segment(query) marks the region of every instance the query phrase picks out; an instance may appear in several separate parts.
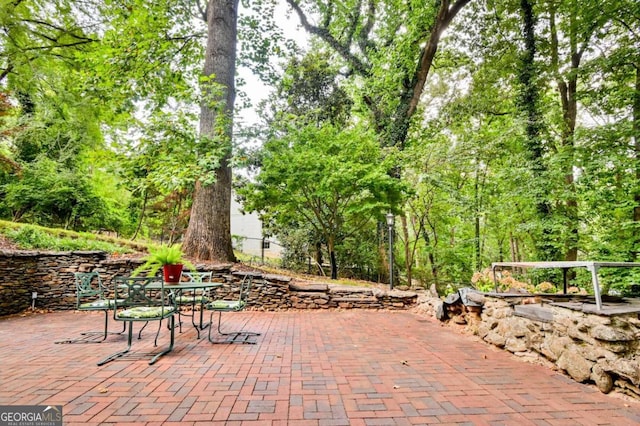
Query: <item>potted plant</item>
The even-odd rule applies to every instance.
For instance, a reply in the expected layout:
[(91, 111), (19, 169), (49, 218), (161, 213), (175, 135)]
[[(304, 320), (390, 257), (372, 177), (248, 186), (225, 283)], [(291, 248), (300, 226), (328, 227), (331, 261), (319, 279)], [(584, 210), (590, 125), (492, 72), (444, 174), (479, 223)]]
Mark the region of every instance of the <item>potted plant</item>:
[(165, 246), (151, 247), (148, 254), (142, 258), (146, 262), (134, 269), (131, 275), (135, 276), (146, 270), (148, 276), (154, 276), (162, 267), (164, 280), (167, 283), (178, 283), (184, 266), (192, 270), (197, 269), (190, 261), (185, 258), (180, 245)]

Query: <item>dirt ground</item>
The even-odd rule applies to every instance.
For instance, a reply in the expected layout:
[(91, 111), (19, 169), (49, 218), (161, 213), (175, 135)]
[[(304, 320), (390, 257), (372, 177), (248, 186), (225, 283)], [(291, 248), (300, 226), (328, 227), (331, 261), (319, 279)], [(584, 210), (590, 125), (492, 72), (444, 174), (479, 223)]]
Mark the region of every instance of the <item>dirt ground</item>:
[(0, 250), (17, 250), (18, 248), (14, 243), (7, 239), (2, 235), (0, 235)]

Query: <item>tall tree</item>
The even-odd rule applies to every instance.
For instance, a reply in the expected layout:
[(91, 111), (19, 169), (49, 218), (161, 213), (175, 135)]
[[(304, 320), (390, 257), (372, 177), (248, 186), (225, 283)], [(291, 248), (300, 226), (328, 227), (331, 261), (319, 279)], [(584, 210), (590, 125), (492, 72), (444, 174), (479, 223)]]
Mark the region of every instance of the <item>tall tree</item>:
[(224, 154), (219, 164), (209, 172), (215, 174), (215, 181), (203, 179), (196, 182), (190, 219), (183, 245), (185, 253), (198, 259), (204, 260), (235, 261), (230, 232), (230, 215), (232, 172), (230, 164), (235, 96), (235, 75), (237, 32), (238, 0), (209, 0), (205, 11), (207, 24), (207, 44), (203, 74), (202, 87), (204, 95), (201, 106), (200, 121), (200, 133), (204, 142), (202, 150), (223, 148)]
[(525, 126), (526, 138), (525, 145), (533, 179), (537, 183), (533, 186), (535, 192), (534, 199), (537, 215), (536, 222), (540, 224), (536, 239), (536, 258), (540, 260), (558, 260), (559, 251), (555, 242), (558, 238), (554, 231), (551, 204), (548, 198), (548, 189), (546, 182), (548, 173), (545, 162), (545, 157), (549, 152), (549, 142), (545, 142), (543, 132), (543, 118), (541, 113), (540, 96), (541, 87), (539, 82), (540, 68), (536, 62), (537, 47), (536, 38), (536, 26), (538, 21), (533, 2), (529, 0), (520, 0), (520, 11), (522, 18), (522, 32), (524, 40), (524, 49), (521, 56), (519, 75), (520, 86), (519, 91), (518, 104), (525, 117)]
[(391, 205), (396, 205), (401, 197), (405, 185), (388, 175), (393, 162), (380, 160), (381, 151), (372, 133), (359, 126), (340, 129), (336, 126), (326, 123), (321, 125), (303, 125), (267, 142), (264, 148), (262, 168), (255, 182), (242, 190), (248, 209), (262, 212), (264, 216), (282, 226), (291, 228), (304, 227), (307, 223), (321, 236), (330, 257), (332, 279), (338, 278), (338, 261), (335, 251), (338, 245), (362, 231), (366, 227), (375, 226), (376, 220), (381, 218)]
[[(403, 148), (407, 137), (412, 117), (416, 112), (442, 36), (455, 17), (471, 0), (438, 0), (426, 5), (409, 3), (401, 5), (393, 2), (357, 1), (347, 5), (339, 5), (331, 0), (326, 1), (318, 0), (311, 7), (319, 13), (318, 25), (313, 25), (298, 0), (286, 0), (299, 17), (303, 27), (310, 33), (320, 38), (344, 60), (348, 68), (347, 74), (354, 74), (368, 80), (362, 95), (362, 101), (370, 111), (373, 125), (377, 127), (381, 144)], [(393, 76), (389, 71), (394, 70)]]
[[(564, 35), (569, 39), (567, 55), (570, 70), (563, 75), (560, 71), (561, 64), (560, 59), (561, 52), (559, 42), (557, 24), (557, 7), (554, 1), (550, 1), (549, 14), (549, 21), (551, 60), (551, 69), (554, 73), (562, 107), (562, 119), (561, 141), (559, 149), (564, 160), (564, 178), (567, 196), (563, 201), (564, 207), (565, 226), (569, 228), (568, 236), (565, 240), (565, 247), (564, 260), (573, 261), (577, 260), (578, 246), (578, 213), (573, 172), (575, 143), (574, 139), (577, 116), (577, 86), (580, 63), (595, 25), (590, 25), (586, 28), (579, 28), (576, 2), (570, 1), (567, 13), (563, 21), (566, 25), (567, 30)], [(584, 4), (578, 7), (583, 8)]]

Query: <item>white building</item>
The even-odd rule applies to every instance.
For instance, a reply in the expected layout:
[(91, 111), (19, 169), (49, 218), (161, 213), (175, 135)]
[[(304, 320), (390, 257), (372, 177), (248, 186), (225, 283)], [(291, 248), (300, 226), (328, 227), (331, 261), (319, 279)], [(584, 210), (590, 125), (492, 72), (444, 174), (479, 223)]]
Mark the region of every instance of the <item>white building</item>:
[(262, 258), (278, 258), (281, 256), (282, 248), (274, 237), (265, 238), (262, 232), (262, 223), (256, 213), (243, 213), (241, 204), (237, 202), (233, 194), (231, 204), (231, 212), (230, 223), (234, 249), (243, 253)]

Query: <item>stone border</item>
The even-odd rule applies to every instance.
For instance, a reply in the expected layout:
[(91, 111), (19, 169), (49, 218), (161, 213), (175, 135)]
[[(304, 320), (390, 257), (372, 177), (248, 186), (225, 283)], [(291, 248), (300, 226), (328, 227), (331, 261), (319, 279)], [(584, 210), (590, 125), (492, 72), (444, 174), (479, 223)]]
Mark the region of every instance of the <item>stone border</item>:
[[(111, 257), (105, 252), (99, 251), (42, 252), (34, 251), (12, 251), (0, 250), (0, 316), (23, 312), (32, 306), (32, 293), (37, 293), (35, 308), (57, 310), (73, 309), (75, 305), (74, 273), (96, 270), (101, 274), (104, 284), (110, 287), (113, 277), (128, 274), (143, 262), (139, 259)], [(214, 280), (224, 284), (216, 290), (216, 298), (236, 298), (240, 280), (248, 273), (254, 276), (254, 284), (248, 300), (253, 309), (263, 310), (352, 308), (371, 309), (405, 309), (415, 305), (417, 298), (417, 293), (394, 290), (388, 291), (372, 288), (352, 287), (321, 283), (306, 283), (296, 282), (289, 277), (267, 274), (257, 270), (248, 271), (241, 265), (224, 264), (220, 265), (197, 265), (200, 271), (213, 271)]]
[(640, 401), (640, 317), (637, 311), (604, 315), (564, 306), (558, 303), (542, 303), (532, 295), (506, 296), (482, 294), (482, 302), (480, 307), (467, 306), (460, 302), (447, 307), (441, 299), (426, 295), (420, 295), (416, 309), (418, 313), (439, 318), (443, 309), (447, 312), (441, 320), (447, 324), (479, 337), (485, 342), (512, 353), (522, 359), (543, 364), (563, 372), (576, 381), (593, 384), (603, 393), (616, 391)]

